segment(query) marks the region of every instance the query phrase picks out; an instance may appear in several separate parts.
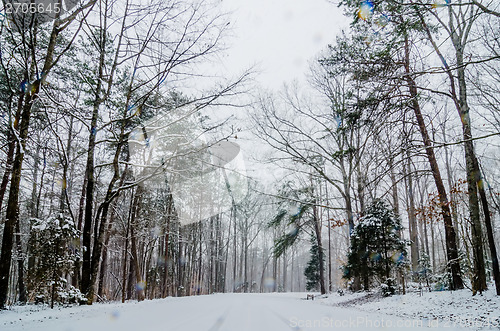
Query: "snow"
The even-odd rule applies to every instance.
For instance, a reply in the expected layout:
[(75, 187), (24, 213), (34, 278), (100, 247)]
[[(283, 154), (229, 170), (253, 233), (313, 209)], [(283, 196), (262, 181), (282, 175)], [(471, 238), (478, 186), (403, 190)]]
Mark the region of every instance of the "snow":
[(343, 297), (332, 295), (319, 301), (323, 304), (331, 306), (349, 306), (365, 312), (375, 312), (399, 317), (408, 320), (421, 320), (428, 325), (438, 325), (443, 329), (449, 329), (453, 327), (462, 327), (469, 330), (500, 330), (500, 296), (495, 295), (494, 284), (490, 284), (490, 289), (473, 297), (469, 289), (454, 291), (439, 291), (429, 292), (425, 290), (411, 292), (404, 295), (396, 295), (382, 299), (377, 293), (358, 293)]
[(12, 307), (11, 310), (0, 312), (0, 330), (54, 330), (69, 331), (84, 330), (88, 331), (109, 330), (132, 331), (149, 330), (195, 331), (231, 331), (332, 330), (370, 330), (377, 327), (384, 330), (421, 329), (472, 330), (489, 328), (462, 328), (457, 323), (453, 324), (446, 317), (469, 313), (473, 316), (498, 316), (500, 312), (498, 308), (500, 301), (491, 290), (481, 297), (471, 297), (470, 291), (442, 292), (425, 293), (422, 297), (416, 293), (386, 298), (378, 298), (374, 301), (367, 302), (365, 293), (350, 294), (343, 296), (336, 294), (322, 297), (318, 296), (314, 301), (305, 300), (307, 293), (259, 294), (220, 294), (125, 303), (97, 304), (86, 306), (60, 307), (52, 310), (45, 306), (36, 306)]
[[(439, 320), (444, 327), (448, 325), (456, 325), (465, 327), (476, 330), (487, 329), (486, 326), (492, 326), (492, 329), (500, 329), (500, 297), (495, 294), (494, 285), (490, 285), (490, 289), (480, 295), (473, 296), (470, 290), (428, 292), (424, 289), (422, 292), (418, 291), (401, 295), (396, 295), (385, 298), (376, 298), (376, 300), (364, 302), (360, 305), (356, 305), (357, 308), (368, 312), (380, 312), (386, 314), (393, 315), (409, 319), (419, 319), (429, 321)], [(339, 299), (330, 297), (325, 300), (324, 304), (337, 305)], [(359, 301), (362, 301), (363, 295), (358, 293)]]

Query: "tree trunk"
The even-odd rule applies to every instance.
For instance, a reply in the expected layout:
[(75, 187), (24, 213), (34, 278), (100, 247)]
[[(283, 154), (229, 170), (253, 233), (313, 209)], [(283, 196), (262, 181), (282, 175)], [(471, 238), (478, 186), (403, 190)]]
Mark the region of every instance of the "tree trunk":
[(315, 233), (318, 246), (319, 268), (320, 278), (319, 283), (320, 281), (320, 288), (321, 294), (326, 294), (325, 280), (324, 273), (324, 254), (321, 236), (322, 224), (320, 219), (318, 217), (317, 208), (314, 204), (313, 208), (313, 212), (315, 225)]
[(2, 250), (0, 258), (0, 309), (4, 309), (7, 298), (9, 287), (8, 287), (11, 263), (13, 243), (13, 239), (15, 226), (19, 219), (19, 196), (21, 176), (22, 166), (25, 153), (26, 142), (31, 114), (32, 103), (35, 101), (38, 90), (32, 94), (26, 94), (21, 118), (19, 135), (20, 145), (18, 143), (12, 169), (11, 182), (7, 207), (6, 218), (2, 242)]
[[(458, 218), (457, 205), (455, 202), (454, 195), (452, 192), (454, 182), (452, 173), (450, 157), (449, 153), (448, 146), (444, 146), (445, 158), (445, 162), (448, 184), (448, 188), (450, 192), (450, 203), (451, 207), (452, 217), (454, 224), (455, 229), (458, 229)], [(446, 133), (446, 122), (442, 124), (443, 143), (447, 144)]]
[[(5, 171), (0, 186), (0, 212), (2, 208), (3, 202), (12, 168), (12, 165), (14, 156), (14, 152), (16, 148), (16, 140), (11, 130), (18, 130), (18, 126), (24, 95), (21, 94), (18, 99), (18, 105), (15, 116), (13, 126), (12, 124), (7, 134), (8, 148), (6, 159)], [(19, 295), (18, 299), (21, 303), (25, 303), (27, 301), (26, 296), (26, 292), (24, 282), (24, 259), (22, 254), (22, 250), (20, 234), (19, 219), (16, 223), (16, 242), (18, 257), (18, 283)], [(35, 199), (32, 199), (30, 207), (33, 207)], [(34, 180), (34, 185), (36, 190), (36, 179)], [(35, 172), (36, 170), (36, 160), (35, 162)], [(37, 157), (38, 155), (38, 149), (37, 151)], [(36, 178), (36, 173), (34, 176)]]
[(248, 234), (249, 236), (248, 229), (248, 220), (245, 216), (245, 227), (246, 235), (244, 238), (244, 292), (248, 294), (248, 286), (249, 288), (248, 279)]
[(235, 292), (236, 288), (236, 280), (237, 260), (237, 244), (236, 223), (236, 206), (232, 200), (231, 217), (231, 218), (233, 222), (233, 270), (233, 292)]
[(451, 216), (447, 194), (445, 189), (431, 142), (423, 118), (418, 100), (418, 93), (416, 84), (411, 76), (410, 67), (409, 45), (408, 38), (405, 36), (405, 63), (406, 77), (411, 98), (411, 104), (415, 114), (420, 132), (423, 140), (427, 156), (438, 193), (445, 227), (446, 247), (447, 254), (448, 268), (451, 274), (451, 279), (450, 290), (461, 289), (464, 287), (461, 276), (461, 272), (458, 257), (458, 252), (456, 235)]
[(0, 187), (0, 210), (2, 209), (4, 197), (6, 192), (9, 180), (11, 174), (13, 161), (14, 157), (14, 153), (16, 148), (16, 141), (15, 137), (12, 133), (11, 129), (17, 130), (20, 119), (22, 109), (22, 105), (24, 98), (24, 94), (21, 94), (18, 99), (18, 103), (15, 116), (14, 117), (14, 121), (11, 125), (7, 133), (8, 149), (6, 157), (5, 166), (5, 170)]
[(131, 243), (132, 261), (134, 268), (133, 267), (135, 274), (136, 282), (137, 300), (139, 301), (143, 301), (144, 299), (144, 292), (145, 288), (143, 285), (139, 263), (138, 255), (137, 250), (136, 238), (134, 228), (135, 226), (133, 222), (131, 222)]
[[(458, 70), (458, 76), (460, 96), (460, 113), (462, 120), (462, 124), (464, 140), (465, 155), (467, 174), (469, 209), (470, 219), (472, 230), (472, 238), (473, 254), (474, 258), (472, 286), (473, 294), (480, 293), (487, 288), (482, 238), (483, 237), (480, 219), (480, 211), (478, 195), (478, 184), (481, 178), (480, 171), (477, 165), (472, 138), (468, 105), (465, 99), (465, 81), (464, 68)], [(456, 63), (460, 66), (464, 63)]]
[[(87, 297), (90, 305), (93, 300), (90, 285), (91, 287), (91, 244), (92, 240), (91, 235), (93, 216), (94, 190), (95, 183), (94, 174), (94, 157), (97, 123), (99, 103), (95, 102), (91, 123), (88, 149), (87, 154), (87, 160), (85, 178), (86, 176), (85, 203), (85, 215), (83, 225), (83, 241), (82, 239), (83, 249), (82, 276), (81, 283), (81, 290)], [(98, 79), (99, 83), (102, 79)], [(99, 86), (97, 90), (101, 90)]]
[[(330, 218), (329, 198), (328, 193), (328, 185), (326, 182), (325, 188), (326, 204), (327, 208), (328, 240), (328, 290), (331, 294), (332, 290), (332, 261), (331, 240), (331, 230), (332, 226)], [(292, 287), (291, 291), (293, 292), (293, 254), (292, 257)]]
[(170, 227), (172, 216), (173, 204), (173, 200), (172, 195), (169, 191), (167, 202), (167, 216), (166, 214), (167, 220), (165, 234), (165, 248), (164, 255), (165, 253), (164, 260), (164, 277), (163, 282), (164, 286), (163, 291), (164, 289), (163, 297), (167, 297), (169, 293), (168, 292), (168, 282), (169, 264), (170, 262), (169, 257), (170, 251), (169, 253), (170, 238), (169, 240), (170, 231)]
[[(111, 231), (113, 226), (115, 215), (114, 209), (118, 203), (115, 199), (111, 207), (111, 214), (109, 222), (106, 229), (104, 243), (102, 252), (102, 256), (101, 267), (99, 272), (98, 291), (98, 297), (103, 297), (105, 286), (105, 276), (107, 269), (107, 257), (108, 247), (111, 235)], [(127, 172), (128, 163), (123, 173), (120, 181), (120, 185), (123, 185)]]
[[(493, 275), (495, 283), (496, 290), (496, 294), (500, 296), (500, 271), (498, 259), (495, 242), (492, 223), (486, 194), (484, 188), (484, 183), (482, 179), (478, 184), (478, 188), (485, 218), (485, 223), (487, 232), (487, 236), (489, 245), (492, 262)], [(477, 159), (475, 160), (478, 170), (479, 166)]]
[[(464, 55), (464, 51), (467, 40), (467, 36), (464, 37), (464, 32), (460, 30), (460, 36), (458, 35), (453, 26), (451, 26), (451, 39), (455, 49), (457, 72), (457, 78), (459, 90), (458, 104), (455, 102), (456, 107), (462, 121), (467, 177), (469, 205), (470, 218), (472, 225), (472, 237), (474, 261), (474, 272), (472, 284), (473, 295), (478, 291), (481, 293), (487, 288), (484, 257), (483, 252), (482, 231), (480, 219), (480, 211), (478, 193), (478, 185), (480, 184), (481, 176), (474, 149), (472, 138), (471, 122), (469, 112), (469, 106), (467, 100), (467, 91), (465, 74)], [(457, 100), (453, 75), (449, 79), (452, 86), (452, 94)], [(450, 5), (449, 11), (450, 25), (452, 25), (454, 14)], [(461, 22), (469, 27), (472, 21), (468, 22)], [(484, 201), (487, 210), (487, 201)], [(451, 73), (448, 68), (448, 73)]]
[(18, 273), (18, 286), (19, 292), (18, 301), (23, 304), (25, 304), (27, 300), (26, 293), (24, 278), (24, 255), (22, 250), (22, 246), (20, 229), (19, 220), (16, 224), (16, 237), (15, 235), (17, 249)]
[(133, 201), (134, 199), (134, 194), (132, 194), (131, 199), (130, 207), (129, 210), (129, 214), (127, 218), (126, 229), (125, 239), (125, 243), (123, 251), (123, 255), (122, 260), (123, 260), (122, 273), (122, 303), (124, 303), (127, 297), (127, 272), (128, 249), (129, 238), (130, 226), (131, 213)]
[(418, 267), (419, 251), (417, 225), (415, 206), (412, 171), (411, 167), (409, 151), (407, 149), (407, 161), (405, 166), (406, 168), (405, 174), (407, 186), (407, 192), (409, 205), (408, 214), (409, 224), (410, 242), (411, 264), (413, 273), (417, 272)]
[(105, 57), (106, 33), (104, 29), (100, 29), (99, 47), (100, 55), (99, 60), (97, 77), (96, 78), (97, 84), (93, 104), (92, 118), (91, 119), (87, 155), (86, 170), (85, 174), (86, 182), (85, 205), (85, 214), (83, 228), (83, 255), (82, 270), (81, 291), (87, 296), (88, 304), (92, 304), (93, 299), (91, 254), (92, 239), (91, 234), (93, 218), (94, 188), (95, 190), (94, 165), (94, 154), (96, 145), (97, 125), (99, 114), (99, 109), (102, 102), (101, 93), (104, 73)]

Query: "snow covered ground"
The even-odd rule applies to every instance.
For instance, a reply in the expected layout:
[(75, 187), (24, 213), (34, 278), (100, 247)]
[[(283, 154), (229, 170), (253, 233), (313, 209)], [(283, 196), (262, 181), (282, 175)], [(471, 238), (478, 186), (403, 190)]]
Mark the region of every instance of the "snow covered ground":
[(470, 330), (500, 330), (500, 297), (495, 294), (494, 286), (490, 286), (489, 290), (480, 295), (473, 296), (469, 290), (428, 292), (426, 291), (410, 293), (383, 298), (375, 294), (357, 293), (342, 297), (335, 295), (331, 295), (326, 298), (316, 301), (331, 306), (349, 307), (368, 312), (376, 312), (398, 317), (407, 320), (421, 320), (432, 328), (439, 324), (439, 329), (448, 330), (454, 327), (459, 327)]
[(409, 293), (406, 295), (399, 295), (364, 303), (358, 307), (364, 311), (378, 312), (413, 319), (436, 320), (442, 321), (442, 325), (451, 325), (455, 324), (480, 330), (482, 326), (492, 325), (500, 329), (500, 297), (496, 296), (494, 290), (490, 289), (481, 295), (472, 296), (470, 290), (450, 291), (435, 292)]
[[(309, 301), (305, 301), (306, 293), (262, 294), (220, 294), (204, 296), (177, 298), (119, 304), (99, 304), (53, 309), (38, 306), (12, 307), (11, 310), (0, 312), (0, 330), (38, 330), (71, 331), (82, 330), (89, 331), (110, 330), (131, 331), (154, 330), (190, 331), (270, 331), (293, 330), (297, 331), (314, 330), (370, 330), (377, 328), (388, 330), (420, 329), (455, 330), (499, 330), (500, 301), (491, 291), (480, 297), (472, 298), (469, 291), (425, 293), (421, 296), (413, 294), (388, 298), (368, 297), (363, 293), (341, 296), (335, 294)], [(450, 316), (465, 317), (467, 313), (475, 325), (460, 324), (458, 319), (453, 320)]]

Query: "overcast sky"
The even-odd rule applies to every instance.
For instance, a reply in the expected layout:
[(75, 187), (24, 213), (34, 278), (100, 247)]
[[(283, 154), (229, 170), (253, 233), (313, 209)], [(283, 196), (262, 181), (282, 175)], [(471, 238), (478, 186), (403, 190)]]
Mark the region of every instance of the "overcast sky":
[[(348, 26), (349, 20), (343, 16), (342, 10), (326, 0), (222, 0), (222, 12), (231, 12), (230, 25), (232, 29), (230, 35), (225, 41), (228, 48), (218, 63), (219, 68), (212, 67), (208, 70), (216, 70), (220, 76), (233, 77), (254, 65), (259, 71), (255, 78), (260, 88), (279, 90), (285, 82), (297, 81), (304, 82), (311, 60), (334, 41), (336, 35), (344, 28)], [(263, 182), (270, 182), (283, 175), (275, 166), (261, 163), (259, 160), (265, 159), (269, 150), (268, 146), (254, 136), (249, 128), (251, 124), (246, 117), (247, 113), (239, 109), (228, 109), (227, 111), (237, 118), (236, 127), (244, 130), (238, 134), (238, 139), (234, 140), (240, 147), (246, 166), (246, 174)], [(210, 116), (215, 117), (228, 115), (216, 108)]]
[(233, 12), (231, 23), (234, 37), (229, 41), (230, 45), (227, 56), (223, 60), (223, 65), (227, 71), (232, 73), (239, 72), (253, 65), (257, 65), (260, 73), (257, 79), (263, 86), (269, 88), (279, 88), (285, 82), (289, 82), (294, 79), (303, 80), (308, 68), (309, 61), (330, 43), (334, 40), (335, 35), (344, 27), (348, 26), (348, 21), (342, 14), (342, 10), (326, 0), (222, 0), (223, 8)]

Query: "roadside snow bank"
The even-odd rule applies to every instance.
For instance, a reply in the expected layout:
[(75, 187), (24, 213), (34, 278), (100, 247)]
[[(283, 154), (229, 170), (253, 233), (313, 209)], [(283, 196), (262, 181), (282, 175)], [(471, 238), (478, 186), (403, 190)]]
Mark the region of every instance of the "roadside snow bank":
[(442, 327), (458, 326), (477, 330), (494, 329), (500, 329), (500, 296), (496, 295), (495, 288), (491, 288), (481, 295), (472, 296), (471, 290), (445, 291), (408, 293), (404, 295), (396, 295), (389, 297), (384, 297), (374, 292), (346, 294), (344, 297), (334, 293), (327, 298), (317, 301), (327, 305), (354, 308), (367, 312), (377, 312), (410, 319), (417, 319), (427, 321), (431, 325), (433, 321), (439, 321)]

